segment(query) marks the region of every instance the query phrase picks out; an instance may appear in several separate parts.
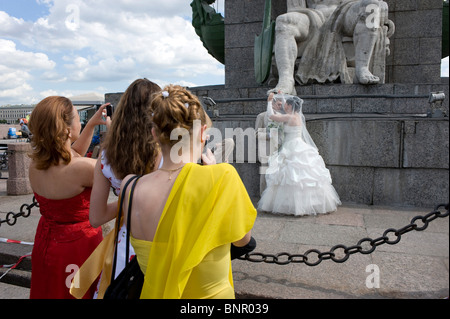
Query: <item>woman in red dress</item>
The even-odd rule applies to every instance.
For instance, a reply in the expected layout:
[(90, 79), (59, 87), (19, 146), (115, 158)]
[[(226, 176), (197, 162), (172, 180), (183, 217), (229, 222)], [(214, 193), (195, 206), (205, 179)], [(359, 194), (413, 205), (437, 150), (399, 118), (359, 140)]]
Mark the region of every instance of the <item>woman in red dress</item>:
[[(89, 207), (95, 160), (83, 156), (86, 152), (91, 142), (95, 126), (106, 123), (101, 119), (105, 105), (100, 108), (88, 123), (80, 135), (81, 127), (79, 114), (68, 98), (52, 96), (42, 100), (32, 112), (29, 127), (32, 134), (32, 152), (30, 156), (32, 160), (29, 171), (29, 179), (42, 215), (37, 228), (32, 256), (32, 273), (30, 299), (62, 299), (73, 298), (69, 292), (70, 284), (75, 272), (84, 262), (102, 240), (102, 233), (101, 228), (93, 229), (89, 222)], [(95, 289), (94, 284), (91, 289), (84, 298), (91, 298)]]

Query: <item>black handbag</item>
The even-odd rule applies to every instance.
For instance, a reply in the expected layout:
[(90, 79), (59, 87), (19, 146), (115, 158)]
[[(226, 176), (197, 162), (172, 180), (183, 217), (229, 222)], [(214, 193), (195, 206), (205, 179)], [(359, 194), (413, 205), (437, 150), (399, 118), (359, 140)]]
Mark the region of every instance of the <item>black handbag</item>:
[(123, 190), (120, 202), (118, 218), (118, 225), (122, 216), (122, 205), (126, 190), (130, 182), (134, 181), (131, 188), (128, 209), (127, 226), (125, 267), (118, 276), (114, 279), (117, 257), (118, 242), (117, 238), (119, 227), (116, 227), (115, 250), (112, 273), (111, 278), (111, 282), (104, 295), (104, 299), (139, 299), (144, 281), (144, 275), (139, 266), (136, 256), (133, 257), (131, 261), (129, 261), (129, 253), (131, 217), (132, 200), (135, 186), (140, 176), (134, 176), (128, 181)]

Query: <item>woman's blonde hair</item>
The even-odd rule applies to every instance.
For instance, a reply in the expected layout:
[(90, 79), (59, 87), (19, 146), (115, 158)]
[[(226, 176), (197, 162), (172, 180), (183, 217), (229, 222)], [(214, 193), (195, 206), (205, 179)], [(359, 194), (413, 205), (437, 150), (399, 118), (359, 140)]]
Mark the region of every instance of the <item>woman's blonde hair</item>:
[(150, 103), (153, 95), (157, 92), (162, 91), (160, 87), (147, 79), (137, 79), (127, 89), (122, 96), (113, 114), (111, 126), (108, 131), (103, 146), (106, 151), (106, 158), (114, 173), (118, 179), (122, 179), (129, 174), (136, 174), (143, 175), (154, 169), (156, 157), (159, 151), (151, 132), (152, 126), (151, 116), (148, 116)]
[(155, 125), (156, 133), (160, 142), (172, 146), (176, 144), (181, 139), (179, 135), (177, 140), (171, 140), (171, 135), (172, 131), (178, 128), (182, 128), (192, 133), (193, 126), (195, 120), (200, 120), (202, 125), (206, 125), (211, 126), (211, 122), (203, 108), (198, 98), (188, 90), (178, 85), (169, 85), (164, 88), (163, 91), (156, 94), (151, 104), (152, 119)]
[(71, 160), (71, 151), (66, 149), (66, 143), (69, 138), (69, 128), (74, 120), (73, 110), (73, 106), (70, 100), (64, 97), (56, 96), (52, 96), (46, 98), (36, 105), (30, 117), (29, 128), (32, 135), (31, 141), (32, 151), (30, 155), (35, 164), (37, 169), (41, 170), (45, 170), (54, 165), (59, 165), (61, 161), (65, 164), (69, 164)]

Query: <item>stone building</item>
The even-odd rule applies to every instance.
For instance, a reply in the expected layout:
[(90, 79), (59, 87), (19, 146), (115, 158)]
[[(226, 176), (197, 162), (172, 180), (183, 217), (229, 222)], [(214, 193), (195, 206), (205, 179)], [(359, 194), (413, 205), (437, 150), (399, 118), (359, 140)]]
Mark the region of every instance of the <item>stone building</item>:
[(6, 121), (5, 125), (6, 124), (14, 124), (18, 123), (20, 118), (25, 118), (30, 114), (33, 109), (34, 106), (28, 105), (15, 105), (13, 106), (1, 106), (0, 109), (0, 121)]

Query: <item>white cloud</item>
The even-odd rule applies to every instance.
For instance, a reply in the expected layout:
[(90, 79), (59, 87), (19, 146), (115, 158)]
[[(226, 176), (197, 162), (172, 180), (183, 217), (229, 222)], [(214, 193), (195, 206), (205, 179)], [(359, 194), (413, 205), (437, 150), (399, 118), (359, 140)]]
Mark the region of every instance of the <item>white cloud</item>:
[(43, 98), (45, 98), (49, 96), (59, 96), (58, 92), (54, 90), (50, 90), (52, 89), (49, 90), (40, 92), (40, 96)]
[(0, 35), (14, 35), (18, 36), (23, 33), (30, 28), (31, 24), (24, 21), (24, 20), (9, 16), (6, 12), (2, 11), (0, 11), (0, 24), (1, 28)]
[(31, 72), (38, 70), (51, 71), (55, 66), (55, 62), (50, 60), (46, 54), (29, 52), (18, 50), (15, 43), (9, 40), (0, 39), (0, 98), (5, 99), (20, 99), (22, 103), (32, 103), (36, 101), (36, 99), (29, 95), (33, 90), (30, 81), (33, 77)]
[(17, 50), (16, 45), (13, 41), (0, 39), (0, 63), (9, 67), (9, 68), (16, 69), (30, 70), (35, 69), (52, 70), (55, 66), (55, 62), (50, 60), (46, 54), (40, 53), (27, 52), (19, 50)]
[[(224, 80), (224, 67), (208, 54), (192, 27), (190, 19), (192, 13), (189, 1), (183, 0), (159, 1), (125, 0), (35, 0), (49, 7), (49, 14), (34, 21), (24, 21), (0, 11), (0, 41), (5, 41), (12, 56), (9, 60), (15, 65), (14, 69), (24, 71), (29, 75), (28, 81), (39, 93), (51, 90), (64, 91), (53, 87), (58, 84), (68, 87), (92, 84), (92, 88), (101, 87), (107, 89), (112, 87), (112, 83), (130, 83), (138, 77), (146, 77), (158, 83), (188, 83), (192, 86), (203, 85), (212, 76)], [(40, 86), (31, 82), (31, 78), (41, 80)], [(0, 65), (10, 65), (3, 62), (0, 52)], [(16, 50), (20, 42), (22, 50)], [(120, 84), (122, 90), (128, 85)]]

